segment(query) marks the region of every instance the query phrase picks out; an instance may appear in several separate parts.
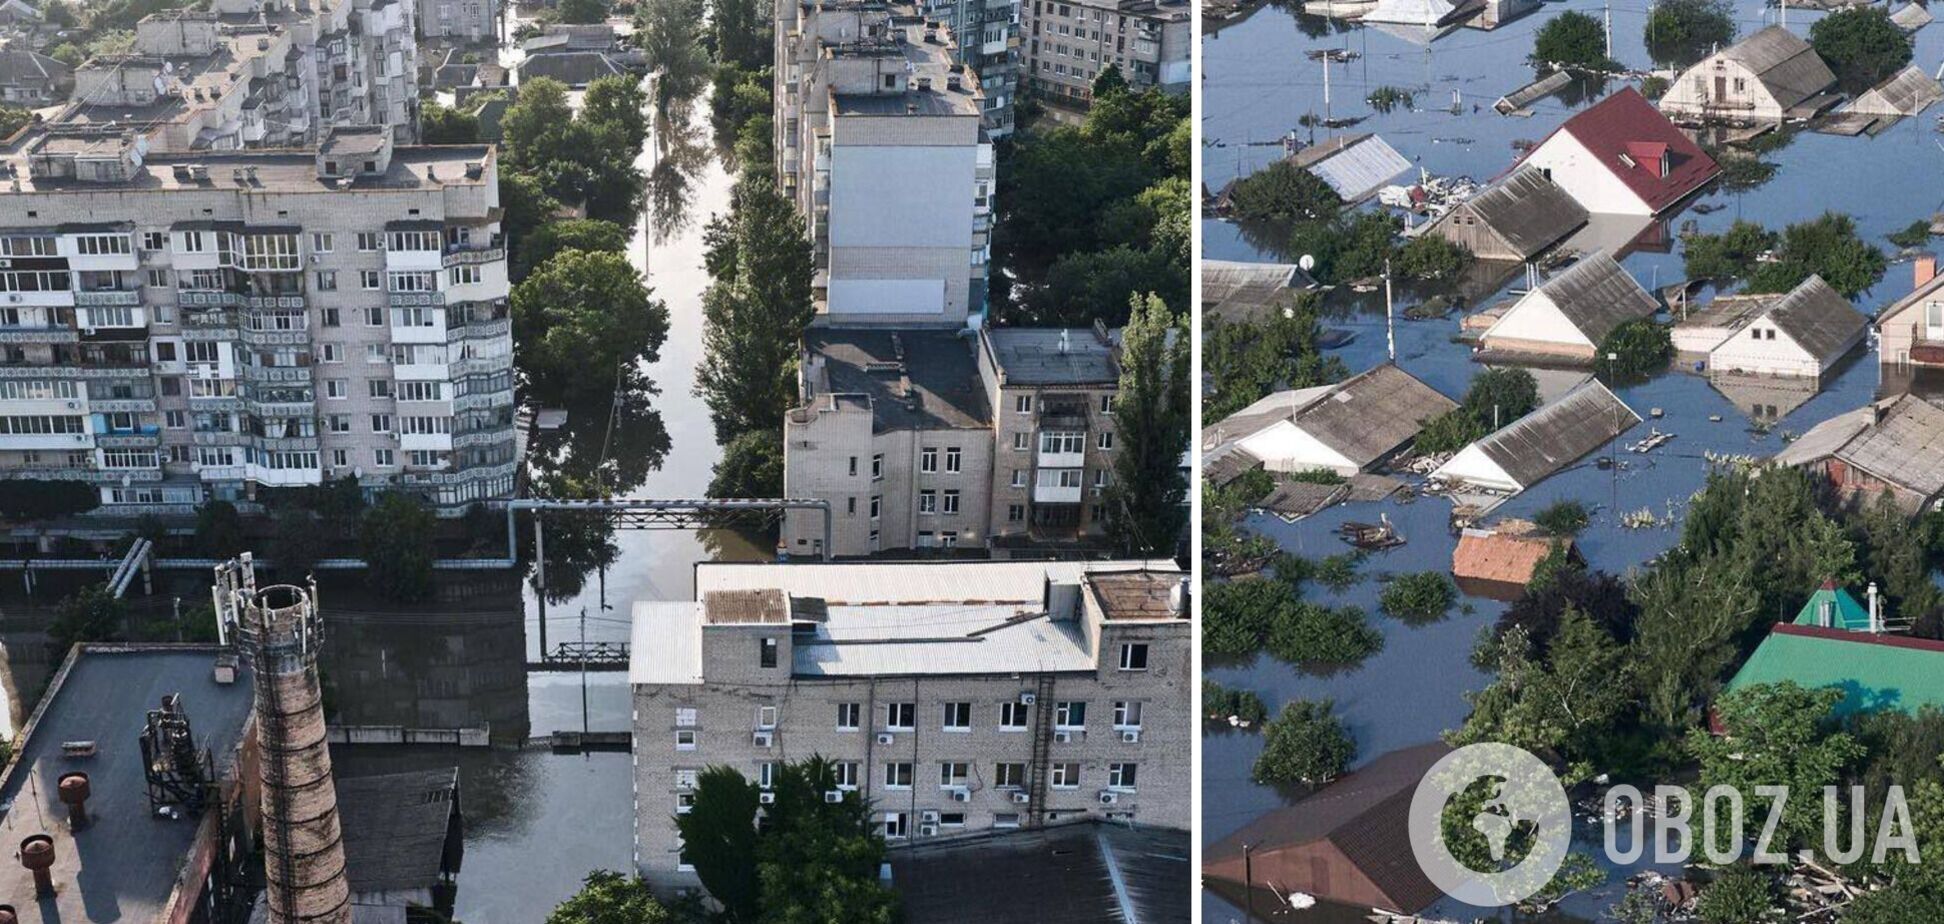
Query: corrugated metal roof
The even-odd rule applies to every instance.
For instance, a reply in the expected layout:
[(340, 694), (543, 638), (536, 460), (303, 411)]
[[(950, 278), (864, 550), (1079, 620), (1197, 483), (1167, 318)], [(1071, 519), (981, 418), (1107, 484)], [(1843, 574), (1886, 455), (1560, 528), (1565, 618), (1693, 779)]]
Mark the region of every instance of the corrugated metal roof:
[[(1594, 162), (1617, 178), (1657, 214), (1683, 200), (1720, 173), (1719, 164), (1636, 90), (1628, 86), (1566, 120), (1556, 131), (1574, 137), (1591, 155)], [(1644, 151), (1655, 152), (1649, 160), (1640, 158)], [(1551, 135), (1532, 151), (1542, 149), (1551, 139)]]
[(1749, 69), (1784, 109), (1792, 108), (1837, 83), (1833, 73), (1805, 40), (1780, 25), (1770, 25), (1722, 52), (1723, 56)]
[(1915, 714), (1923, 706), (1944, 706), (1944, 642), (1784, 623), (1776, 625), (1726, 687), (1731, 692), (1755, 685), (1790, 681), (1807, 688), (1839, 687), (1846, 694), (1834, 711), (1839, 715), (1894, 709)]
[(1393, 23), (1420, 26), (1435, 26), (1445, 24), (1453, 18), (1482, 4), (1482, 0), (1467, 0), (1463, 3), (1452, 0), (1379, 0), (1373, 9), (1363, 15), (1359, 21), (1370, 23)]
[(1812, 275), (1781, 298), (1770, 304), (1763, 315), (1818, 359), (1827, 359), (1843, 353), (1855, 345), (1868, 325), (1868, 319), (1818, 275)]
[(1529, 487), (1601, 447), (1640, 422), (1641, 418), (1595, 378), (1556, 400), (1479, 440), (1474, 446), (1523, 488)]
[(701, 645), (702, 604), (693, 602), (636, 601), (632, 611), (629, 684), (676, 685), (702, 684)]
[(1461, 535), (1453, 554), (1452, 574), (1456, 578), (1486, 581), (1523, 586), (1531, 580), (1534, 568), (1550, 554), (1556, 541), (1571, 548), (1571, 539), (1557, 540), (1535, 532), (1517, 533), (1508, 530), (1466, 529)]
[(1826, 582), (1812, 595), (1794, 620), (1794, 625), (1823, 626), (1854, 631), (1865, 631), (1872, 627), (1868, 610), (1845, 589), (1836, 587), (1833, 581)]
[(841, 606), (950, 603), (967, 604), (1040, 604), (1047, 581), (1078, 584), (1081, 574), (1095, 571), (1176, 570), (1169, 560), (1121, 560), (1113, 561), (1002, 561), (739, 563), (700, 562), (694, 570), (697, 596), (724, 590), (779, 589), (794, 597), (824, 598), (833, 610)]
[(1858, 413), (1843, 414), (1815, 426), (1775, 456), (1776, 462), (1802, 466), (1828, 458), (1836, 458), (1881, 480), (1904, 487), (1928, 499), (1944, 491), (1944, 410), (1921, 398), (1906, 394), (1871, 406)]
[(1100, 821), (1096, 815), (1090, 823), (1058, 824), (991, 837), (916, 840), (889, 852), (894, 887), (900, 895), (904, 919), (912, 924), (973, 921), (982, 924), (1099, 924), (1125, 921), (1146, 924), (1189, 921), (1194, 894), (1189, 831)]
[(1347, 203), (1359, 202), (1374, 194), (1376, 190), (1411, 168), (1411, 163), (1378, 136), (1366, 134), (1329, 139), (1298, 152), (1291, 161), (1307, 169), (1327, 184)]
[[(1543, 293), (1578, 330), (1597, 348), (1614, 329), (1627, 322), (1651, 317), (1658, 311), (1658, 303), (1626, 270), (1604, 251), (1596, 251), (1545, 282), (1521, 301)], [(1516, 305), (1484, 336), (1488, 340), (1494, 335), (1518, 337), (1518, 333), (1498, 331), (1506, 319), (1514, 318), (1519, 311)]]
[(1440, 225), (1463, 210), (1475, 214), (1480, 222), (1495, 232), (1522, 257), (1529, 257), (1552, 245), (1586, 223), (1589, 213), (1580, 203), (1538, 169), (1523, 168), (1442, 217)]
[(1842, 111), (1885, 116), (1915, 116), (1944, 97), (1944, 86), (1920, 68), (1912, 65), (1904, 68), (1882, 83), (1859, 96)]
[(1295, 290), (1313, 288), (1317, 283), (1294, 264), (1259, 263), (1203, 259), (1201, 300), (1204, 316), (1218, 316), (1227, 319), (1247, 319), (1284, 306)]
[(1455, 402), (1390, 362), (1348, 379), (1292, 416), (1296, 426), (1363, 468), (1385, 457), (1416, 437), (1425, 422), (1458, 406)]
[(441, 881), (445, 866), (448, 835), (453, 829), (459, 795), (457, 767), (336, 779), (335, 784), (342, 829), (347, 878), (353, 893), (398, 892), (432, 888)]
[(1906, 32), (1914, 32), (1929, 24), (1933, 21), (1933, 17), (1922, 4), (1913, 2), (1907, 4), (1893, 12), (1890, 16), (1891, 21)]

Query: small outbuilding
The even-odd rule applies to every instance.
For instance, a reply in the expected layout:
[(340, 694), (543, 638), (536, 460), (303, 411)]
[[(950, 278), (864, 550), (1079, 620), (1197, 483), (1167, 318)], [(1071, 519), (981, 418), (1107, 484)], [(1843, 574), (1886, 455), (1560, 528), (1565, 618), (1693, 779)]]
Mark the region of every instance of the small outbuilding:
[(1468, 200), (1454, 206), (1421, 233), (1435, 234), (1470, 250), (1479, 260), (1526, 261), (1557, 243), (1585, 224), (1589, 215), (1586, 209), (1541, 170), (1522, 168)]
[(1617, 328), (1628, 322), (1654, 317), (1659, 303), (1622, 267), (1602, 250), (1588, 255), (1515, 301), (1479, 336), (1482, 356), (1585, 366), (1594, 364), (1600, 344)]
[(1669, 87), (1659, 103), (1662, 112), (1691, 118), (1759, 122), (1811, 117), (1833, 106), (1841, 98), (1834, 90), (1837, 78), (1808, 42), (1781, 25), (1770, 25), (1729, 47), (1708, 56), (1684, 71)]
[(1849, 104), (1842, 108), (1842, 112), (1893, 118), (1915, 116), (1944, 98), (1944, 86), (1921, 68), (1910, 64), (1883, 82), (1858, 96)]
[(1271, 472), (1331, 471), (1344, 477), (1371, 470), (1408, 449), (1426, 422), (1456, 407), (1455, 402), (1398, 367), (1388, 362), (1336, 384), (1277, 392), (1202, 430), (1204, 460), (1219, 460), (1239, 451)]
[(1204, 318), (1215, 318), (1226, 321), (1255, 320), (1289, 306), (1297, 292), (1316, 287), (1316, 281), (1295, 264), (1263, 263), (1203, 259), (1201, 303)]
[(1459, 587), (1468, 594), (1507, 601), (1517, 598), (1531, 581), (1538, 566), (1557, 551), (1569, 557), (1578, 556), (1571, 539), (1546, 535), (1529, 522), (1510, 521), (1488, 528), (1476, 527), (1463, 529), (1453, 554), (1452, 573)]
[(1375, 194), (1377, 190), (1411, 168), (1411, 162), (1376, 135), (1367, 133), (1341, 136), (1325, 140), (1295, 152), (1289, 159), (1292, 164), (1308, 171), (1329, 185), (1345, 203), (1359, 203)]
[(1467, 446), (1430, 474), (1431, 480), (1444, 484), (1448, 490), (1508, 495), (1521, 492), (1602, 447), (1640, 422), (1641, 418), (1597, 379), (1589, 379), (1585, 384)]
[(1785, 294), (1727, 297), (1674, 325), (1675, 349), (1686, 354), (1705, 354), (1708, 368), (1715, 372), (1810, 379), (1818, 382), (1865, 340), (1870, 320), (1816, 274)]

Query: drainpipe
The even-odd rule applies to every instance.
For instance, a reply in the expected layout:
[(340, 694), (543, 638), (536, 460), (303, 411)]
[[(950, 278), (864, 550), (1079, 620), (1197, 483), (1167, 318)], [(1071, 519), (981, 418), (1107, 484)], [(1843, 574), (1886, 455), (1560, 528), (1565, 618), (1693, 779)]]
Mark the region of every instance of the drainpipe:
[(1877, 584), (1873, 581), (1868, 584), (1867, 590), (1869, 617), (1869, 632), (1874, 633), (1882, 633), (1883, 627), (1880, 599)]

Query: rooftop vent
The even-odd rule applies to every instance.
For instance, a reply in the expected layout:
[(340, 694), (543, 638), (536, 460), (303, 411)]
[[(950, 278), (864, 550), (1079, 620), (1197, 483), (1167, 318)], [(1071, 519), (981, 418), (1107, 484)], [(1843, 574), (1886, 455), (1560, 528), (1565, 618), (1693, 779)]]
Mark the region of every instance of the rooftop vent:
[(45, 833), (29, 836), (21, 841), (19, 847), (19, 858), (22, 866), (33, 873), (37, 896), (50, 897), (55, 893), (50, 869), (55, 861), (55, 850), (53, 838)]
[(77, 771), (64, 774), (58, 780), (58, 793), (60, 801), (68, 807), (70, 828), (76, 831), (86, 828), (90, 822), (85, 804), (91, 794), (89, 776), (84, 772)]

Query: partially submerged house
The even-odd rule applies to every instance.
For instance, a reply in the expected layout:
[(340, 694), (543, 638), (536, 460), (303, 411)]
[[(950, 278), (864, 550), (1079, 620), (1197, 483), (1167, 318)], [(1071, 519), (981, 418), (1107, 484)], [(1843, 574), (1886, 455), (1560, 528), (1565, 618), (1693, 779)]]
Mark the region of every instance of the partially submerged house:
[(1238, 897), (1251, 888), (1273, 887), (1279, 895), (1301, 893), (1345, 906), (1403, 914), (1415, 914), (1444, 896), (1418, 866), (1410, 842), (1408, 817), (1415, 788), (1431, 767), (1451, 749), (1436, 742), (1388, 753), (1292, 805), (1270, 811), (1204, 850), (1202, 880), (1217, 892)]
[(1431, 473), (1431, 480), (1442, 483), (1450, 490), (1505, 495), (1521, 492), (1602, 447), (1640, 422), (1641, 418), (1597, 379), (1590, 379), (1572, 391), (1467, 446)]
[(1205, 259), (1201, 261), (1202, 271), (1201, 304), (1204, 318), (1216, 318), (1226, 321), (1253, 320), (1288, 307), (1297, 292), (1315, 287), (1316, 281), (1295, 264), (1261, 263)]
[(1594, 252), (1524, 295), (1504, 311), (1480, 337), (1481, 354), (1497, 357), (1515, 357), (1531, 361), (1583, 365), (1594, 364), (1599, 346), (1607, 336), (1626, 322), (1654, 317), (1659, 304), (1626, 270), (1604, 252)]
[(1878, 337), (1879, 364), (1888, 367), (1944, 367), (1944, 278), (1937, 275), (1935, 255), (1921, 253), (1913, 261), (1913, 291), (1879, 312), (1874, 324)]
[(1374, 7), (1358, 19), (1361, 23), (1413, 43), (1426, 44), (1454, 31), (1466, 22), (1479, 16), (1484, 10), (1485, 0), (1378, 0)]
[(1572, 539), (1545, 535), (1529, 522), (1513, 521), (1487, 528), (1475, 527), (1463, 529), (1453, 553), (1452, 573), (1460, 589), (1469, 594), (1507, 601), (1517, 599), (1531, 581), (1538, 566), (1557, 551), (1567, 557), (1577, 557)]
[(1776, 624), (1725, 688), (1730, 693), (1755, 685), (1789, 682), (1811, 689), (1835, 687), (1845, 694), (1833, 711), (1840, 716), (1893, 709), (1913, 714), (1926, 706), (1944, 707), (1944, 642), (1910, 637), (1893, 630), (1874, 593), (1867, 608), (1845, 590), (1826, 582), (1793, 620)]
[(1393, 179), (1411, 168), (1411, 162), (1375, 134), (1343, 135), (1325, 140), (1295, 152), (1288, 158), (1292, 164), (1308, 171), (1329, 185), (1346, 204), (1361, 203)]
[(1874, 402), (1859, 410), (1840, 414), (1812, 427), (1774, 456), (1776, 463), (1807, 469), (1823, 478), (1844, 495), (1870, 501), (1887, 490), (1902, 510), (1914, 514), (1933, 508), (1944, 491), (1944, 410), (1919, 396), (1904, 394)]
[(1944, 86), (1918, 66), (1910, 65), (1897, 72), (1883, 82), (1858, 96), (1840, 111), (1846, 113), (1897, 118), (1917, 115), (1944, 97)]
[(1522, 168), (1469, 199), (1453, 207), (1421, 232), (1437, 235), (1465, 247), (1481, 260), (1526, 261), (1562, 240), (1587, 222), (1588, 210), (1539, 169)]
[(1870, 320), (1816, 274), (1786, 293), (1718, 298), (1706, 308), (1674, 324), (1673, 339), (1678, 352), (1705, 356), (1708, 369), (1715, 372), (1821, 380), (1865, 340)]
[(1628, 87), (1566, 120), (1521, 159), (1520, 165), (1540, 170), (1592, 213), (1644, 215), (1659, 215), (1684, 202), (1720, 173), (1718, 163), (1634, 89)]
[(1780, 121), (1786, 118), (1807, 118), (1828, 109), (1841, 98), (1834, 90), (1837, 78), (1808, 42), (1782, 26), (1771, 25), (1689, 67), (1671, 84), (1659, 103), (1662, 112), (1697, 119), (1717, 119), (1749, 122)]
[(1408, 449), (1426, 422), (1456, 407), (1455, 402), (1393, 364), (1385, 363), (1336, 384), (1274, 393), (1202, 430), (1202, 448), (1205, 467), (1228, 466), (1224, 458), (1239, 451), (1272, 472), (1330, 471), (1346, 476), (1372, 470)]
[(1907, 33), (1914, 33), (1933, 21), (1933, 17), (1922, 3), (1909, 2), (1890, 14), (1891, 22)]

